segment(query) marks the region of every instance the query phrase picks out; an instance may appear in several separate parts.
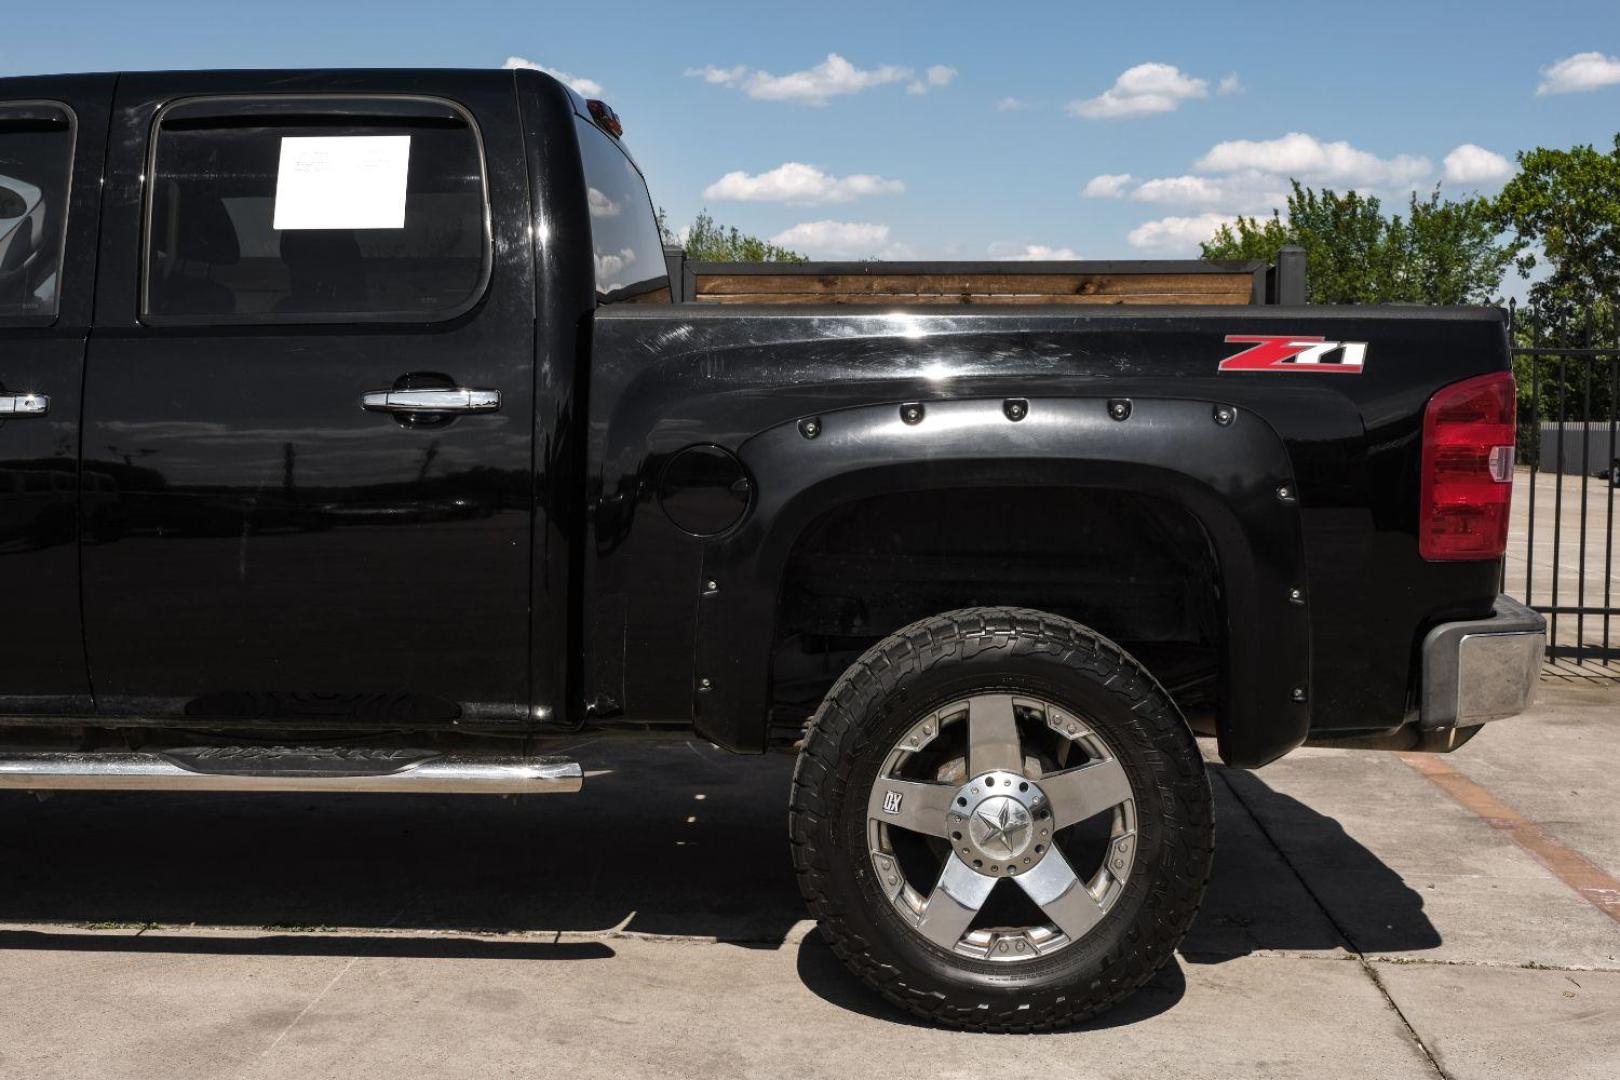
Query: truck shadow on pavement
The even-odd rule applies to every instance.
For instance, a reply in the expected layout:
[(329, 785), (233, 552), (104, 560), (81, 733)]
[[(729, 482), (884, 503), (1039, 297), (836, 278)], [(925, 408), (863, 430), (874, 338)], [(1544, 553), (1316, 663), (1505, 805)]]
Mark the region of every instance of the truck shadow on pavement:
[[(787, 853), (785, 807), (793, 761), (789, 757), (735, 758), (688, 739), (602, 745), (599, 762), (582, 749), (588, 779), (581, 795), (520, 801), (448, 797), (64, 793), (41, 803), (20, 792), (0, 795), (0, 948), (167, 952), (564, 959), (611, 959), (613, 932), (709, 938), (744, 947), (781, 949), (805, 916)], [(1217, 963), (1260, 950), (1420, 951), (1440, 942), (1417, 893), (1331, 819), (1271, 789), (1260, 776), (1212, 768), (1219, 834), (1216, 868), (1203, 909), (1181, 952), (1185, 963)], [(904, 1019), (848, 975), (813, 931), (798, 944), (797, 969), (807, 988), (835, 1005), (893, 1020)], [(1101, 1022), (1128, 1023), (1171, 1007), (1184, 994), (1184, 975), (1175, 961), (1144, 992)], [(1321, 898), (1305, 886), (1315, 867), (1330, 867), (1335, 895)], [(194, 927), (256, 930), (252, 936), (199, 933)], [(90, 931), (146, 927), (141, 937)]]

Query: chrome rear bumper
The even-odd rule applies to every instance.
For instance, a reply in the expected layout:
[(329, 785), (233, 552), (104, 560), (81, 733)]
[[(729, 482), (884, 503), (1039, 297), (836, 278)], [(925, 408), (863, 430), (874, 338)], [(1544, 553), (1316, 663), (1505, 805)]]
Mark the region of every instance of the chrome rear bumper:
[(1427, 633), (1422, 646), (1423, 669), (1419, 721), (1424, 731), (1466, 728), (1518, 714), (1529, 706), (1539, 675), (1545, 647), (1545, 618), (1506, 595), (1499, 595), (1489, 618), (1440, 624)]

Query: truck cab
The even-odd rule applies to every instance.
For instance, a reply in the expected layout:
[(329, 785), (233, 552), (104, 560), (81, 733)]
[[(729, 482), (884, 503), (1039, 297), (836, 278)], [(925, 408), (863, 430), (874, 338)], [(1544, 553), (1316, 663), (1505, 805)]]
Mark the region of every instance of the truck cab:
[[(4, 390), (30, 393), (2, 434), (8, 470), (56, 472), (64, 481), (10, 515), (12, 540), (43, 539), (8, 557), (20, 586), (10, 623), (30, 628), (6, 654), (0, 690), (11, 711), (153, 723), (285, 719), (523, 730), (566, 707), (571, 524), (580, 504), (576, 386), (601, 272), (604, 301), (668, 287), (645, 186), (629, 156), (550, 80), (494, 73), (275, 76), (196, 73), (9, 81), (0, 126), (24, 176), (8, 185), (4, 266)], [(344, 173), (380, 181), (347, 205), (277, 202), (290, 180), (343, 183)], [(46, 531), (53, 509), (74, 513), (88, 478), (97, 486), (82, 539), (72, 524)], [(404, 158), (351, 161), (336, 156), (351, 147), (404, 146)], [(590, 205), (590, 221), (545, 207)]]

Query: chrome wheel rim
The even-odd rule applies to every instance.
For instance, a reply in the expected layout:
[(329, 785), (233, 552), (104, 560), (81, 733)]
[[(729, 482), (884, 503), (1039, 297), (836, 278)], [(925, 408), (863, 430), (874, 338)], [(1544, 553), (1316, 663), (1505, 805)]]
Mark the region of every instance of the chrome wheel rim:
[[(929, 712), (900, 737), (885, 759), (871, 790), (867, 812), (867, 842), (877, 884), (904, 925), (933, 945), (972, 959), (1014, 963), (1032, 961), (1070, 947), (1093, 931), (1119, 899), (1132, 871), (1137, 837), (1134, 793), (1124, 769), (1104, 738), (1083, 718), (1048, 701), (1022, 693), (975, 694)], [(998, 888), (1019, 890), (1013, 906), (1040, 917), (1012, 924), (997, 921), (988, 904)]]

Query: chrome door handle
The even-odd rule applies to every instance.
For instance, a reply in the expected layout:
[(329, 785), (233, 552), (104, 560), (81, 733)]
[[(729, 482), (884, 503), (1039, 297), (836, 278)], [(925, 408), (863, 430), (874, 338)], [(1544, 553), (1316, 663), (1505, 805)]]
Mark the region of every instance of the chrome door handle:
[(422, 388), (379, 390), (363, 393), (361, 401), (362, 409), (400, 414), (425, 413), (465, 413), (492, 412), (500, 409), (501, 393), (497, 390), (456, 388)]
[(0, 394), (0, 417), (11, 416), (42, 416), (48, 413), (50, 400), (48, 396), (40, 394)]

